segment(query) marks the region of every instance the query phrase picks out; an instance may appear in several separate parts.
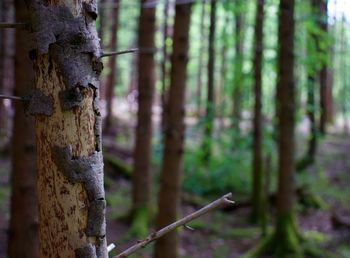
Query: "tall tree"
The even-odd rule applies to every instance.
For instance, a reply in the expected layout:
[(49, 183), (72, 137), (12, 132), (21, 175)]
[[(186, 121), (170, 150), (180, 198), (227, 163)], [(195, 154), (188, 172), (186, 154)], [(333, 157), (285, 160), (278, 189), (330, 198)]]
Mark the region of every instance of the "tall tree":
[[(109, 58), (108, 63), (109, 72), (107, 76), (105, 85), (107, 110), (106, 114), (105, 131), (111, 133), (113, 126), (113, 108), (114, 88), (116, 81), (116, 72), (117, 64), (116, 55), (114, 55)], [(119, 18), (119, 0), (115, 0), (112, 2), (116, 5), (111, 9), (111, 18), (112, 24), (110, 30), (110, 36), (109, 49), (114, 52), (117, 48), (117, 38)]]
[[(10, 218), (8, 246), (8, 258), (25, 257), (39, 257), (38, 226), (38, 211), (36, 179), (36, 167), (34, 119), (26, 115), (23, 111), (23, 103), (19, 101), (14, 102), (15, 113), (13, 129), (12, 156), (11, 193)], [(30, 59), (28, 57), (30, 46), (28, 39), (30, 35), (26, 30), (18, 29), (15, 36), (16, 43), (15, 48), (15, 86), (14, 95), (21, 96), (25, 96), (33, 89), (34, 83), (34, 73)], [(16, 16), (16, 21), (28, 23), (29, 19), (29, 14), (25, 2), (20, 0), (15, 0)]]
[(252, 200), (253, 205), (252, 218), (254, 222), (261, 222), (264, 215), (262, 201), (263, 203), (263, 180), (262, 173), (263, 169), (262, 144), (262, 81), (263, 47), (263, 37), (264, 15), (264, 8), (265, 0), (256, 0), (256, 6), (255, 29), (254, 33), (255, 37), (253, 67), (254, 65), (254, 92), (255, 100), (253, 126), (253, 174), (252, 172), (253, 184)]
[(240, 129), (239, 128), (239, 124), (241, 120), (243, 89), (243, 72), (244, 50), (244, 42), (245, 30), (244, 26), (245, 26), (244, 14), (245, 6), (247, 5), (246, 1), (239, 0), (235, 0), (235, 7), (234, 11), (235, 19), (235, 49), (234, 72), (233, 70), (234, 75), (233, 96), (233, 127), (236, 133), (239, 133)]
[(104, 196), (103, 175), (103, 160), (101, 142), (101, 117), (99, 109), (99, 75), (102, 69), (102, 65), (100, 61), (101, 51), (95, 25), (97, 3), (93, 1), (55, 1), (38, 0), (30, 2), (30, 9), (33, 44), (34, 49), (30, 51), (30, 56), (34, 60), (36, 84), (36, 88), (28, 105), (28, 112), (35, 116), (36, 128), (39, 216), (39, 257), (107, 257), (106, 239), (105, 210), (106, 204)]
[(323, 36), (323, 40), (325, 44), (323, 49), (321, 49), (325, 60), (323, 60), (321, 68), (319, 73), (320, 85), (320, 132), (325, 135), (326, 131), (326, 124), (332, 121), (332, 100), (331, 85), (327, 82), (329, 82), (328, 74), (329, 74), (328, 62), (330, 55), (330, 47), (328, 43), (329, 39), (328, 28), (328, 9), (327, 11), (328, 0), (319, 0), (320, 17), (318, 22), (318, 26), (319, 26)]
[(295, 200), (295, 159), (295, 92), (294, 69), (294, 44), (295, 22), (294, 20), (295, 0), (281, 0), (279, 6), (279, 19), (278, 40), (279, 44), (278, 51), (278, 72), (277, 95), (278, 127), (278, 182), (277, 205), (277, 213), (275, 233), (275, 238), (278, 257), (285, 258), (292, 253), (294, 258), (300, 253), (300, 249), (296, 223), (294, 206)]
[[(151, 178), (150, 166), (151, 152), (152, 126), (152, 109), (154, 89), (155, 80), (154, 75), (154, 69), (155, 63), (154, 58), (155, 36), (155, 5), (152, 0), (141, 0), (141, 6), (139, 22), (138, 45), (141, 50), (139, 55), (138, 64), (138, 111), (137, 116), (136, 139), (134, 153), (133, 187), (132, 191), (133, 211), (135, 225), (140, 225), (140, 221), (148, 221), (147, 214), (150, 202)], [(146, 215), (146, 220), (144, 218)]]
[(206, 116), (203, 144), (203, 159), (206, 163), (210, 158), (211, 154), (212, 140), (212, 136), (214, 128), (215, 108), (214, 84), (215, 66), (215, 45), (216, 23), (216, 16), (217, 2), (216, 0), (212, 0), (211, 3), (210, 17), (209, 40), (209, 47), (208, 51), (209, 54), (207, 72), (208, 79), (207, 92)]
[[(158, 209), (159, 211), (156, 220), (156, 227), (161, 228), (176, 220), (180, 207), (180, 191), (182, 168), (182, 161), (184, 145), (184, 122), (185, 88), (186, 84), (189, 40), (189, 34), (191, 7), (191, 3), (181, 4), (181, 0), (176, 0), (176, 5), (174, 30), (173, 39), (173, 49), (169, 96), (167, 113), (168, 121), (166, 130), (164, 156), (161, 173), (161, 186), (159, 196)], [(161, 258), (165, 256), (168, 258), (174, 258), (178, 257), (178, 247), (179, 243), (177, 233), (178, 232), (174, 231), (157, 240), (155, 247), (155, 253), (154, 257)]]
[(198, 62), (197, 81), (197, 87), (196, 91), (197, 99), (197, 113), (199, 116), (201, 112), (202, 102), (202, 92), (203, 78), (202, 80), (203, 74), (204, 53), (205, 49), (205, 34), (206, 36), (205, 29), (205, 23), (204, 23), (206, 15), (206, 10), (205, 5), (206, 7), (206, 2), (205, 0), (198, 3), (201, 5), (201, 10), (200, 29), (200, 45)]

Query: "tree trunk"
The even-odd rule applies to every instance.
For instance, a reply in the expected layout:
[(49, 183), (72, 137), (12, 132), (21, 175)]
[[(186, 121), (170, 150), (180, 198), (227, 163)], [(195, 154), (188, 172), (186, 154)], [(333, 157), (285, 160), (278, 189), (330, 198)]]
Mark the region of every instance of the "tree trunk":
[(264, 14), (264, 8), (265, 0), (257, 0), (256, 2), (257, 10), (256, 8), (255, 27), (255, 44), (253, 65), (254, 67), (254, 87), (255, 103), (254, 107), (253, 130), (253, 165), (252, 163), (253, 172), (252, 176), (253, 180), (252, 202), (253, 206), (252, 214), (252, 218), (255, 223), (261, 223), (264, 215), (262, 202), (263, 200), (263, 195), (262, 188), (263, 182), (262, 173), (263, 169), (262, 144), (262, 73), (263, 51), (263, 36)]
[(36, 76), (36, 89), (31, 98), (28, 108), (29, 113), (35, 115), (36, 125), (38, 180), (39, 224), (40, 257), (107, 257), (106, 238), (105, 211), (106, 203), (104, 197), (103, 174), (103, 160), (101, 148), (101, 117), (99, 109), (99, 83), (98, 78), (103, 66), (99, 60), (101, 51), (95, 25), (97, 2), (56, 1), (54, 3), (45, 1), (32, 1), (30, 7), (33, 42), (35, 49), (29, 52), (34, 61)]
[(214, 129), (215, 107), (214, 85), (215, 65), (215, 45), (216, 23), (216, 16), (217, 2), (216, 0), (212, 0), (211, 3), (210, 19), (209, 38), (209, 49), (208, 68), (207, 73), (208, 71), (208, 81), (207, 96), (206, 115), (205, 128), (204, 132), (203, 147), (203, 162), (208, 163), (211, 155), (212, 141), (212, 136)]
[(300, 249), (294, 210), (295, 196), (295, 163), (294, 159), (295, 155), (295, 93), (294, 70), (294, 35), (295, 29), (294, 14), (295, 4), (294, 0), (281, 0), (279, 7), (279, 24), (278, 37), (279, 41), (278, 60), (278, 76), (277, 93), (278, 127), (279, 131), (278, 136), (278, 184), (277, 207), (277, 213), (275, 234), (275, 238), (278, 257), (285, 258), (290, 252), (296, 257), (300, 253)]
[(166, 42), (169, 35), (168, 18), (169, 20), (169, 0), (165, 0), (163, 13), (164, 17), (163, 24), (163, 49), (161, 65), (161, 81), (162, 85), (161, 92), (161, 100), (162, 114), (161, 129), (163, 133), (165, 131), (166, 123), (166, 107), (168, 91), (167, 79), (168, 75), (168, 67), (167, 69), (168, 60), (169, 56)]
[[(11, 213), (9, 230), (8, 249), (8, 257), (11, 258), (23, 257), (34, 258), (39, 256), (38, 225), (38, 210), (36, 181), (36, 166), (35, 161), (36, 157), (35, 144), (35, 140), (34, 119), (26, 115), (23, 111), (23, 103), (19, 101), (13, 103), (15, 110), (13, 133), (12, 152), (11, 196)], [(26, 96), (33, 89), (34, 83), (34, 73), (31, 62), (28, 57), (28, 53), (30, 49), (29, 40), (28, 42), (29, 34), (24, 30), (16, 29), (15, 61), (15, 86), (14, 95), (19, 96)], [(24, 1), (15, 0), (16, 16), (16, 22), (29, 22), (29, 16), (27, 8)]]
[[(326, 132), (326, 125), (332, 120), (330, 115), (331, 103), (327, 100), (329, 100), (327, 96), (329, 91), (328, 76), (328, 63), (323, 61), (319, 74), (320, 82), (320, 133), (324, 135)], [(323, 41), (328, 41), (328, 15), (327, 8), (328, 0), (319, 0), (320, 18), (318, 22), (318, 26), (319, 26), (323, 34)], [(323, 55), (328, 56), (327, 60), (329, 60), (330, 55), (329, 51), (330, 47), (328, 43), (326, 43), (326, 48), (322, 51)]]
[(147, 216), (147, 209), (149, 208), (150, 200), (151, 178), (150, 168), (151, 152), (152, 128), (152, 110), (154, 87), (155, 82), (154, 73), (154, 69), (155, 63), (153, 50), (155, 46), (154, 38), (155, 32), (155, 6), (151, 7), (143, 8), (144, 4), (151, 2), (151, 0), (141, 0), (141, 11), (139, 21), (139, 32), (138, 45), (140, 49), (146, 49), (151, 51), (141, 51), (139, 55), (138, 70), (138, 109), (137, 118), (136, 139), (134, 153), (133, 189), (132, 191), (132, 195), (134, 218), (135, 225), (138, 225), (137, 221), (143, 221), (147, 222), (149, 220), (141, 217)]
[(240, 134), (240, 125), (242, 109), (242, 99), (243, 95), (242, 91), (244, 87), (243, 83), (243, 73), (244, 43), (244, 38), (245, 34), (244, 27), (244, 6), (246, 5), (245, 1), (240, 0), (236, 0), (235, 19), (235, 50), (234, 73), (233, 98), (233, 126), (235, 133)]
[[(1, 70), (0, 85), (0, 90), (1, 94), (10, 95), (14, 88), (14, 53), (15, 55), (14, 47), (15, 29), (2, 29), (2, 54), (0, 62), (2, 66)], [(0, 122), (1, 126), (0, 131), (0, 139), (5, 138), (5, 144), (9, 142), (6, 139), (10, 139), (11, 123), (11, 115), (12, 108), (6, 107), (4, 104), (4, 100), (0, 99)], [(14, 0), (4, 0), (2, 3), (3, 7), (2, 14), (2, 18), (4, 22), (14, 22)]]
[(203, 76), (203, 69), (205, 45), (205, 26), (204, 22), (206, 15), (206, 10), (205, 5), (206, 7), (206, 2), (204, 1), (205, 2), (200, 2), (201, 6), (201, 10), (200, 31), (200, 45), (198, 62), (197, 81), (197, 87), (196, 91), (197, 99), (197, 115), (201, 116), (202, 98), (202, 88), (203, 82), (202, 78)]
[[(114, 88), (116, 81), (116, 72), (117, 64), (116, 55), (109, 57), (108, 64), (109, 72), (107, 76), (105, 85), (106, 97), (106, 105), (107, 103), (106, 114), (105, 131), (108, 133), (112, 133), (113, 127), (113, 108)], [(111, 9), (111, 16), (112, 24), (110, 33), (111, 37), (109, 47), (110, 51), (115, 51), (117, 48), (117, 38), (119, 18), (119, 0), (114, 0), (113, 3), (117, 6)]]
[[(191, 4), (177, 4), (181, 0), (177, 0), (176, 5), (176, 9), (173, 40), (173, 49), (171, 75), (168, 108), (168, 122), (165, 139), (164, 158), (161, 173), (161, 184), (159, 196), (158, 208), (159, 212), (156, 219), (156, 228), (159, 229), (175, 221), (180, 209), (180, 191), (182, 168), (182, 162), (184, 143), (185, 90), (187, 73), (186, 68), (188, 60), (189, 37), (189, 33), (191, 9)], [(168, 258), (174, 258), (178, 257), (178, 247), (179, 243), (177, 233), (178, 232), (174, 231), (156, 241), (155, 247), (155, 253), (154, 257), (159, 258), (167, 257)]]

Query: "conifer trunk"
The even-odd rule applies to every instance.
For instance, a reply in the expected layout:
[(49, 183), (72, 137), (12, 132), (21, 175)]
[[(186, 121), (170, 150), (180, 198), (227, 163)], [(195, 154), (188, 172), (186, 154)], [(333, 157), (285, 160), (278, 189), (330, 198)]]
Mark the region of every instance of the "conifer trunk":
[(39, 232), (40, 257), (94, 257), (107, 258), (105, 212), (106, 203), (104, 197), (103, 174), (103, 160), (101, 148), (101, 117), (99, 109), (99, 82), (98, 78), (102, 68), (100, 60), (101, 51), (95, 25), (97, 4), (93, 1), (59, 1), (49, 2), (40, 0), (30, 2), (30, 11), (32, 28), (33, 50), (29, 53), (34, 62), (36, 82), (36, 89), (31, 98), (28, 108), (28, 112), (35, 116), (38, 176)]
[(155, 64), (154, 57), (154, 50), (155, 44), (154, 40), (155, 30), (155, 7), (154, 5), (143, 8), (144, 5), (153, 1), (151, 0), (141, 0), (141, 11), (139, 20), (138, 45), (141, 50), (138, 61), (138, 111), (137, 116), (136, 139), (134, 153), (133, 187), (132, 192), (133, 209), (135, 218), (137, 221), (139, 215), (144, 216), (146, 211), (146, 217), (147, 215), (147, 208), (149, 208), (150, 201), (151, 179), (150, 163), (151, 159), (152, 122), (152, 109), (155, 79), (154, 76), (154, 68)]
[[(179, 0), (176, 1), (176, 9), (173, 40), (173, 49), (168, 108), (167, 113), (168, 121), (166, 130), (164, 156), (161, 173), (161, 186), (159, 195), (158, 206), (159, 211), (156, 220), (156, 227), (159, 229), (175, 221), (180, 210), (180, 191), (182, 168), (182, 161), (184, 146), (184, 137), (185, 97), (186, 78), (187, 76), (186, 68), (188, 60), (189, 36), (189, 32), (191, 9), (191, 4), (178, 4)], [(174, 231), (157, 240), (155, 247), (155, 253), (154, 257), (159, 258), (174, 258), (178, 257), (178, 246), (179, 244), (177, 232)]]
[(257, 0), (256, 2), (257, 10), (256, 8), (255, 27), (255, 45), (253, 65), (254, 65), (254, 89), (255, 103), (254, 108), (253, 131), (253, 176), (252, 174), (253, 182), (252, 202), (253, 204), (252, 218), (254, 222), (261, 222), (264, 214), (263, 211), (263, 207), (262, 203), (263, 199), (263, 193), (262, 188), (263, 182), (262, 173), (263, 169), (262, 144), (262, 72), (263, 50), (263, 36), (264, 14), (264, 8), (265, 0)]
[[(13, 129), (12, 154), (11, 194), (11, 203), (10, 207), (11, 213), (9, 230), (8, 249), (8, 258), (14, 258), (21, 257), (36, 258), (39, 254), (38, 227), (38, 216), (36, 163), (34, 119), (24, 113), (23, 107), (23, 103), (19, 101), (13, 102), (15, 110)], [(26, 30), (17, 29), (15, 37), (16, 41), (15, 50), (15, 86), (14, 95), (19, 96), (27, 96), (34, 86), (34, 73), (31, 62), (28, 57), (28, 53), (30, 49), (29, 40), (28, 42), (29, 34)], [(24, 1), (20, 0), (15, 0), (16, 22), (29, 22), (29, 16), (27, 8)]]

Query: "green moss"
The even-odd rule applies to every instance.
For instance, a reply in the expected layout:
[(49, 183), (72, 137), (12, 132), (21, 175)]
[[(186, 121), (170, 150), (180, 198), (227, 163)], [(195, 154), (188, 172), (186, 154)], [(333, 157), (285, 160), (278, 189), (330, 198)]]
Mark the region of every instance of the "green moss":
[(140, 207), (133, 210), (132, 219), (132, 223), (130, 228), (130, 232), (131, 234), (141, 238), (146, 237), (148, 233), (148, 229), (149, 217), (148, 209), (145, 207)]

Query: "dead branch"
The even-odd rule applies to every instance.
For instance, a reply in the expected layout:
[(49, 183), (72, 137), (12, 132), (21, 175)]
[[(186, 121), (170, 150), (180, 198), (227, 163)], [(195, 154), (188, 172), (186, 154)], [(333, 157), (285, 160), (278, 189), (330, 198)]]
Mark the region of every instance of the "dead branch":
[(0, 94), (0, 99), (6, 99), (15, 100), (19, 100), (23, 101), (24, 99), (24, 98), (16, 96), (12, 96), (4, 95)]
[(125, 50), (121, 51), (117, 51), (111, 52), (103, 53), (100, 58), (113, 56), (118, 55), (120, 55), (130, 53), (138, 52), (140, 50), (136, 48), (133, 49)]
[(233, 194), (229, 193), (214, 201), (201, 209), (197, 211), (192, 213), (185, 217), (161, 229), (158, 231), (151, 234), (144, 240), (140, 241), (137, 243), (113, 258), (124, 258), (134, 253), (138, 250), (145, 247), (145, 246), (163, 236), (174, 230), (179, 227), (185, 225), (191, 221), (217, 208), (223, 205), (231, 205), (235, 203), (231, 200), (232, 195)]
[(8, 28), (25, 28), (27, 25), (27, 23), (0, 23), (0, 27), (1, 29)]

